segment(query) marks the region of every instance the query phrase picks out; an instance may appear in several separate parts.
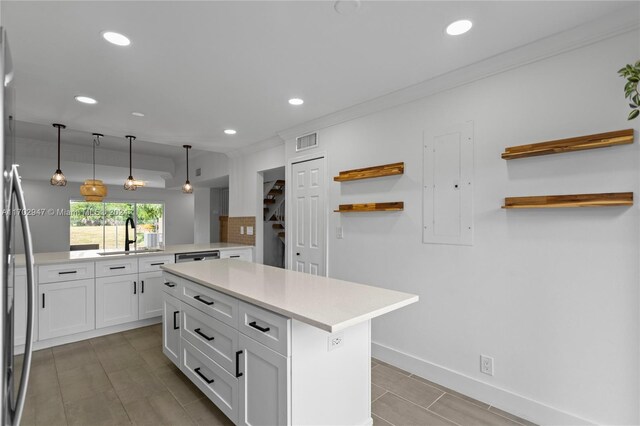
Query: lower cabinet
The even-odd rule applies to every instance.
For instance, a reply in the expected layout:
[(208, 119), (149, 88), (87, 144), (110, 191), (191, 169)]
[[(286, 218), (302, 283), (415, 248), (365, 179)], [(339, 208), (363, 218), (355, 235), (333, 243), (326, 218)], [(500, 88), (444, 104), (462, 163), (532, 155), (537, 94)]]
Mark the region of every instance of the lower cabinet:
[(95, 317), (94, 278), (81, 280), (43, 284), (38, 286), (38, 307), (39, 339), (41, 340), (87, 331), (95, 328)]
[(95, 282), (96, 294), (96, 328), (101, 328), (129, 322), (138, 320), (138, 274), (128, 274), (117, 276), (96, 278)]
[(163, 292), (162, 298), (163, 308), (163, 353), (180, 369), (180, 301), (169, 294)]
[(164, 285), (164, 281), (161, 270), (154, 272), (139, 273), (140, 288), (139, 297), (139, 315), (138, 319), (144, 319), (162, 316), (163, 309), (162, 294), (163, 293), (162, 286)]
[(239, 337), (239, 346), (242, 351), (239, 384), (239, 416), (237, 424), (244, 425), (289, 425), (288, 413), (289, 359), (281, 355), (241, 333)]

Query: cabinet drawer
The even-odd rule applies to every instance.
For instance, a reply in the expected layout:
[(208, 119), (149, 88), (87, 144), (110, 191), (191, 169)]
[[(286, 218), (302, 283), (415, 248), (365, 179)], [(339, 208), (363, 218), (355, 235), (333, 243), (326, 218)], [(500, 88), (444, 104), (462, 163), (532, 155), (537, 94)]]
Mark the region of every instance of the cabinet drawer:
[(38, 284), (60, 282), (92, 278), (94, 277), (94, 262), (85, 262), (81, 263), (72, 263), (38, 266)]
[(181, 280), (177, 277), (173, 275), (163, 271), (162, 277), (163, 281), (162, 290), (167, 293), (179, 299), (181, 291)]
[(181, 288), (180, 299), (190, 305), (212, 317), (234, 328), (237, 328), (238, 322), (238, 300), (206, 287), (184, 280), (179, 279)]
[(181, 336), (191, 343), (202, 352), (232, 374), (236, 373), (236, 353), (238, 350), (238, 331), (203, 313), (185, 303), (182, 303), (182, 320), (181, 318), (182, 329)]
[(96, 262), (96, 277), (103, 277), (138, 273), (138, 264), (136, 258), (127, 258), (125, 259), (117, 259), (106, 261), (100, 261)]
[(150, 272), (161, 271), (160, 266), (167, 264), (174, 263), (174, 256), (165, 256), (161, 257), (146, 257), (138, 259), (138, 271), (141, 273), (146, 272)]
[(253, 261), (252, 250), (253, 249), (249, 248), (244, 249), (226, 250), (220, 250), (220, 259), (230, 258), (234, 258), (240, 260), (249, 261)]
[(239, 323), (238, 330), (247, 336), (261, 343), (275, 351), (285, 356), (290, 356), (290, 319), (250, 304), (240, 301), (239, 304)]
[(236, 424), (238, 419), (238, 380), (206, 356), (185, 339), (182, 339), (181, 370), (216, 406)]

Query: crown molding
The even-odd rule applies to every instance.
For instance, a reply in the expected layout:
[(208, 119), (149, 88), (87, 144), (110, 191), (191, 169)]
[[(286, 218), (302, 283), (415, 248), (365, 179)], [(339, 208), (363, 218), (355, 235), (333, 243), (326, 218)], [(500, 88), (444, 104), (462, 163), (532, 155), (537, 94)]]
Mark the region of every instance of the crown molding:
[(542, 60), (638, 29), (640, 25), (640, 6), (635, 2), (630, 6), (624, 7), (613, 13), (601, 18), (488, 58), (472, 64), (390, 93), (338, 111), (281, 131), (277, 133), (283, 141), (314, 131), (431, 96), (435, 94)]
[(225, 153), (229, 158), (235, 158), (244, 156), (248, 155), (268, 149), (284, 145), (284, 140), (278, 135), (272, 137), (252, 144), (229, 152)]

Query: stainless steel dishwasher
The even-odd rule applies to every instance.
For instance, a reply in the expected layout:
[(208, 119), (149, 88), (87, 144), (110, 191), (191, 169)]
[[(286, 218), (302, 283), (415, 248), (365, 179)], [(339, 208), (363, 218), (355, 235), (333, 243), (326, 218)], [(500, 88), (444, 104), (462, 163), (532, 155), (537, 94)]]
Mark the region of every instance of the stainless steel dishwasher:
[(217, 249), (213, 251), (194, 252), (188, 253), (179, 253), (175, 254), (175, 262), (177, 263), (197, 261), (207, 260), (214, 259), (220, 259), (220, 253)]

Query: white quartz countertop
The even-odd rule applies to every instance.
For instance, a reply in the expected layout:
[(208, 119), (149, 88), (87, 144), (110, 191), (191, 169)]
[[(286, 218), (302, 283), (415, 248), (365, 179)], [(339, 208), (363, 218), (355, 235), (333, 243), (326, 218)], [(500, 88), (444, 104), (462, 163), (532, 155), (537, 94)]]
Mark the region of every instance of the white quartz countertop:
[(160, 266), (165, 271), (277, 313), (306, 323), (329, 332), (335, 332), (419, 301), (419, 296), (377, 287), (292, 271), (234, 259), (182, 263)]
[[(38, 265), (88, 261), (120, 259), (134, 256), (138, 257), (172, 255), (179, 253), (197, 252), (215, 250), (224, 250), (250, 248), (254, 246), (234, 243), (209, 243), (207, 244), (187, 244), (169, 245), (160, 251), (151, 251), (125, 254), (101, 255), (102, 250), (94, 250), (72, 251), (41, 253), (36, 253), (34, 263)], [(17, 255), (15, 261), (16, 266), (25, 266), (25, 260), (24, 255)], [(112, 251), (122, 251), (120, 248)]]

